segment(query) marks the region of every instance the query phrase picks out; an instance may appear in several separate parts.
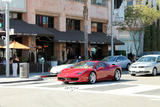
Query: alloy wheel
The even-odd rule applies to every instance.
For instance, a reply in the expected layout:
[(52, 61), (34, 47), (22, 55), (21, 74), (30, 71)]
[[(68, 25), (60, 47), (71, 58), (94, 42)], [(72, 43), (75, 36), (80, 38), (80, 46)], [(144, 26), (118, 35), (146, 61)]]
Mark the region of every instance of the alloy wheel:
[(89, 76), (89, 83), (94, 84), (96, 81), (96, 74), (93, 72), (91, 72)]

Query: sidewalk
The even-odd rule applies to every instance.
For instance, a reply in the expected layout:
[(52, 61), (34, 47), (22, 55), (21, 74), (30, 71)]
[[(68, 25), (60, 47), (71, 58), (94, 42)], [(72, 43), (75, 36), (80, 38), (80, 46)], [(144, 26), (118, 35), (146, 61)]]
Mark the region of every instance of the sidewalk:
[(31, 73), (29, 74), (29, 78), (20, 78), (19, 76), (15, 77), (14, 77), (11, 75), (10, 77), (6, 77), (5, 75), (0, 76), (0, 84), (12, 83), (21, 82), (34, 81), (39, 81), (44, 79), (42, 77), (50, 74), (48, 73), (50, 72), (46, 72), (44, 73)]

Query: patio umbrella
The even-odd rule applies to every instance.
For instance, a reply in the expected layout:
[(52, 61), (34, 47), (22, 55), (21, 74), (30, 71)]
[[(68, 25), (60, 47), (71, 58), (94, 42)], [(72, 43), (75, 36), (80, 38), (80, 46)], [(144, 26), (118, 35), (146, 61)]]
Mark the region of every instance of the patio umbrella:
[[(30, 49), (30, 47), (24, 45), (18, 42), (14, 41), (12, 41), (11, 43), (10, 41), (9, 48), (14, 49)], [(6, 48), (6, 46), (0, 46), (0, 48)]]

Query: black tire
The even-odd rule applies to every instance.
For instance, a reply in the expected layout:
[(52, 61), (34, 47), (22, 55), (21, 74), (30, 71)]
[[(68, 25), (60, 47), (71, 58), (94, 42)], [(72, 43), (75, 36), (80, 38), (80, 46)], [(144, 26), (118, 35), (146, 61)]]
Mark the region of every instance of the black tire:
[(157, 68), (153, 68), (152, 73), (153, 76), (157, 76)]
[(89, 78), (88, 82), (91, 84), (97, 83), (96, 82), (96, 76), (95, 72), (92, 71), (89, 76)]
[(131, 74), (131, 76), (136, 76), (136, 74)]
[(114, 77), (113, 81), (114, 80), (115, 81), (119, 81), (121, 77), (121, 73), (119, 69), (116, 69)]

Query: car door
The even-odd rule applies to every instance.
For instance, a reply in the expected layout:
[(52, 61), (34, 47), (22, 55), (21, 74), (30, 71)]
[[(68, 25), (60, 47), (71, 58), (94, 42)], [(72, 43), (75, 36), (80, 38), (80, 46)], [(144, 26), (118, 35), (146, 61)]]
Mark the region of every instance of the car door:
[(123, 62), (124, 64), (123, 59), (120, 55), (119, 57), (117, 57), (116, 61), (116, 65), (118, 65), (122, 67), (123, 69), (123, 64), (124, 66)]
[[(96, 66), (97, 79), (100, 80), (102, 80), (108, 75), (105, 73), (106, 69), (105, 71), (106, 64), (102, 62), (99, 62)], [(103, 69), (98, 69), (101, 67), (105, 68)]]
[(160, 73), (160, 56), (158, 56), (157, 61), (157, 72)]

